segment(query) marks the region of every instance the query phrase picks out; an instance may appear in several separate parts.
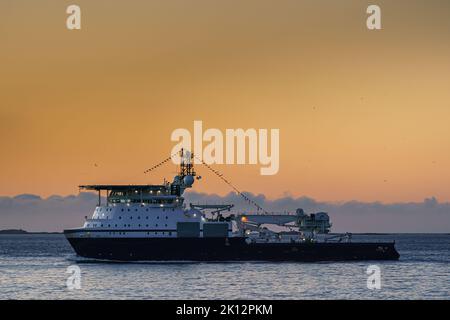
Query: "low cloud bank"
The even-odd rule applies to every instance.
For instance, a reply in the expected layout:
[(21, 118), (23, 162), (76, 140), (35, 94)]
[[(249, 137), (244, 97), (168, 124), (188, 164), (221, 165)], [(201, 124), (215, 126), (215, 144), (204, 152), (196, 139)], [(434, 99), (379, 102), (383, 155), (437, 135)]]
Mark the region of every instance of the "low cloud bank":
[[(268, 199), (263, 195), (256, 195), (247, 192), (246, 195), (268, 211), (283, 212), (287, 211), (291, 212), (298, 208), (302, 208), (307, 212), (325, 211), (329, 213), (333, 224), (332, 232), (419, 232), (431, 232), (450, 233), (450, 202), (441, 203), (433, 197), (425, 199), (423, 202), (397, 203), (366, 202), (352, 201), (335, 203), (318, 201), (307, 197), (300, 197), (296, 198), (288, 196), (272, 200)], [(0, 197), (0, 229), (15, 229), (20, 228), (29, 231), (61, 231), (66, 228), (72, 228), (80, 226), (83, 222), (85, 216), (91, 216), (98, 199), (96, 194), (88, 193), (81, 193), (75, 196), (54, 196), (44, 199), (35, 195), (26, 194), (13, 197)], [(215, 204), (235, 204), (234, 210), (238, 212), (254, 211), (255, 209), (241, 197), (233, 192), (223, 196), (193, 192), (187, 192), (186, 197), (186, 203)]]

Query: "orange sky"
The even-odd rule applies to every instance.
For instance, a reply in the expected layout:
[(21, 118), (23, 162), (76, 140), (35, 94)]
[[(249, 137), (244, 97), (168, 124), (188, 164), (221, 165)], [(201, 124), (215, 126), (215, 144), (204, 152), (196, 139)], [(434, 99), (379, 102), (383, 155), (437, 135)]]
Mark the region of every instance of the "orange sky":
[[(168, 156), (174, 144), (169, 136), (175, 128), (192, 128), (194, 120), (202, 120), (205, 128), (280, 128), (280, 172), (274, 176), (260, 176), (258, 166), (216, 166), (241, 189), (264, 194), (271, 198), (286, 194), (310, 196), (320, 200), (417, 201), (429, 196), (450, 201), (450, 4), (447, 0), (409, 1), (274, 1), (185, 1), (76, 1), (82, 10), (82, 31), (70, 31), (65, 28), (66, 8), (72, 1), (1, 1), (0, 6), (0, 195), (31, 193), (42, 195), (77, 193), (77, 185), (85, 183), (159, 183), (163, 177), (170, 178), (175, 168), (169, 165), (149, 176), (142, 175), (142, 171)], [(381, 6), (383, 31), (367, 31), (365, 8), (373, 2)], [(198, 167), (204, 178), (194, 190), (222, 194), (229, 191), (228, 187)]]

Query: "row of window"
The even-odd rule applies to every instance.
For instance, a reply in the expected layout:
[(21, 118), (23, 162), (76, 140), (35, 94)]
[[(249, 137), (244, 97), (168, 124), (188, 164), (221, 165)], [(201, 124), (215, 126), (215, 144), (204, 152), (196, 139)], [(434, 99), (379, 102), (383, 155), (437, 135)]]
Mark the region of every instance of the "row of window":
[[(122, 208), (120, 211), (124, 212), (126, 210)], [(135, 209), (133, 210), (137, 212), (138, 210), (139, 209)], [(132, 210), (128, 208), (127, 211), (131, 211)], [(166, 211), (166, 208), (163, 208), (163, 211)], [(173, 209), (172, 207), (172, 211), (175, 211), (174, 207)], [(148, 212), (148, 207), (147, 209), (144, 210)]]
[[(135, 203), (154, 204), (173, 204), (174, 202), (174, 200), (172, 199), (109, 199), (108, 203)], [(179, 202), (180, 201), (175, 201), (175, 202)]]
[[(164, 211), (162, 212), (166, 211), (166, 208), (161, 209)], [(125, 211), (123, 207), (121, 210), (123, 212)], [(130, 207), (129, 209), (128, 207), (127, 211), (131, 211)], [(145, 212), (146, 210), (148, 213), (149, 209), (147, 208), (146, 208)], [(175, 211), (174, 207), (173, 209), (172, 207), (171, 211)], [(136, 207), (135, 211), (137, 212), (138, 210)]]
[(135, 190), (111, 191), (109, 195), (109, 197), (123, 197), (137, 195), (141, 194), (144, 195), (153, 195), (154, 193), (159, 194), (170, 194), (167, 189), (161, 188), (157, 189), (149, 190)]
[[(107, 217), (103, 217), (106, 218), (108, 220), (110, 219), (109, 216), (105, 216)], [(122, 216), (119, 216), (118, 219), (121, 220), (122, 218)], [(136, 218), (139, 220), (142, 218), (139, 216)], [(147, 216), (144, 218), (147, 220), (150, 218)], [(130, 216), (129, 219), (133, 219), (133, 216)], [(160, 217), (158, 216), (155, 218), (159, 220)], [(168, 218), (168, 216), (165, 216), (166, 221)], [(92, 218), (95, 219), (97, 218)], [(100, 219), (99, 217), (98, 219)]]
[[(105, 211), (110, 212), (112, 211), (112, 208), (105, 208)], [(97, 211), (101, 212), (103, 208), (99, 207), (101, 208), (97, 208), (96, 212)], [(121, 211), (123, 212), (126, 210), (123, 208), (121, 208)], [(171, 208), (171, 211), (175, 211), (175, 208)], [(149, 208), (145, 208), (147, 209), (145, 211), (149, 212)], [(162, 208), (163, 211), (166, 211), (166, 208)], [(129, 209), (128, 207), (127, 211), (131, 211), (130, 207)], [(138, 210), (138, 208), (135, 208), (136, 213)], [(154, 209), (156, 208), (151, 208)]]
[[(95, 224), (87, 224), (87, 227), (96, 227), (99, 225)], [(100, 224), (99, 227), (111, 227), (111, 226), (109, 223), (107, 226), (102, 224)], [(123, 227), (131, 227), (131, 225), (129, 224), (123, 224)], [(143, 225), (139, 224), (138, 227), (143, 227)], [(156, 224), (155, 223), (155, 227), (157, 227), (160, 225)], [(117, 223), (116, 225), (115, 223), (114, 227), (118, 227)], [(147, 225), (146, 223), (145, 227), (149, 227), (148, 223)], [(166, 224), (163, 226), (167, 227), (168, 225)]]
[[(163, 232), (146, 232), (147, 235), (166, 235), (166, 234), (170, 236), (172, 235), (172, 232), (167, 232), (161, 231)], [(109, 235), (125, 235), (128, 233), (126, 232), (109, 232)]]
[[(159, 220), (160, 217), (158, 216), (155, 218)], [(144, 217), (148, 220), (149, 217), (148, 216)], [(133, 219), (133, 216), (128, 217), (131, 219)], [(168, 216), (165, 216), (165, 219), (168, 219)], [(122, 219), (122, 217), (120, 216), (117, 218)], [(137, 219), (140, 219), (140, 216), (138, 216)]]

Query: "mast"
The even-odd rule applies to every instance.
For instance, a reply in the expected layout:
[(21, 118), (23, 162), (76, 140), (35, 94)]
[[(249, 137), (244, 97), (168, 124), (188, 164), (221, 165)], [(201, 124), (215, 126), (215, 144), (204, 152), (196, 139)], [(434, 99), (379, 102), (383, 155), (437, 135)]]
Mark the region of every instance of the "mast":
[(180, 164), (179, 171), (178, 175), (183, 178), (183, 177), (188, 176), (192, 176), (192, 177), (196, 176), (196, 172), (195, 172), (193, 164), (193, 160), (194, 156), (193, 155), (190, 151), (186, 151), (182, 148), (180, 151)]

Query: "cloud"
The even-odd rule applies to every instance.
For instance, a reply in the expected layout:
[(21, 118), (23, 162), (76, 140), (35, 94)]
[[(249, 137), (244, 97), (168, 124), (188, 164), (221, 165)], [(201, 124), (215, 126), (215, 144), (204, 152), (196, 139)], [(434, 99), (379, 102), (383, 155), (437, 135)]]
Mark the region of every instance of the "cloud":
[[(272, 200), (268, 199), (263, 195), (254, 195), (246, 192), (246, 196), (253, 200), (268, 211), (280, 212), (293, 211), (298, 208), (302, 208), (307, 212), (325, 211), (329, 213), (333, 226), (332, 231), (337, 232), (425, 232), (440, 232), (445, 233), (450, 232), (450, 203), (439, 203), (437, 199), (433, 197), (424, 199), (424, 202), (392, 203), (349, 201), (345, 202), (323, 202), (307, 197), (297, 197), (287, 196)], [(231, 193), (223, 197), (201, 193), (189, 192), (186, 200), (196, 203), (221, 203), (234, 203), (237, 211), (245, 212), (250, 206), (238, 195)]]
[(30, 194), (20, 194), (22, 195), (18, 195), (14, 197), (14, 199), (19, 200), (41, 200), (41, 197), (36, 195)]
[[(298, 208), (302, 208), (308, 212), (324, 211), (329, 213), (333, 224), (332, 231), (337, 232), (430, 232), (439, 232), (446, 233), (450, 232), (450, 202), (441, 203), (434, 197), (426, 198), (423, 202), (391, 203), (351, 201), (343, 202), (323, 202), (307, 197), (293, 197), (288, 195), (272, 200), (261, 194), (257, 195), (245, 192), (246, 196), (257, 203), (268, 211), (280, 212), (293, 211)], [(96, 194), (90, 193), (81, 193), (77, 195), (63, 196), (54, 195), (44, 199), (35, 195), (21, 195), (14, 197), (0, 197), (0, 229), (20, 228), (30, 231), (61, 231), (66, 228), (73, 228), (82, 225), (85, 216), (91, 216), (98, 199)], [(209, 204), (235, 204), (233, 210), (237, 212), (247, 212), (256, 210), (241, 197), (233, 192), (223, 196), (194, 192), (186, 192), (186, 204), (192, 203)]]
[(89, 193), (81, 193), (76, 196), (52, 196), (46, 199), (42, 199), (41, 197), (32, 195), (24, 195), (13, 197), (0, 197), (0, 229), (19, 228), (29, 231), (61, 231), (66, 228), (76, 227), (81, 225), (84, 220), (84, 216), (91, 216), (97, 202), (97, 195)]

